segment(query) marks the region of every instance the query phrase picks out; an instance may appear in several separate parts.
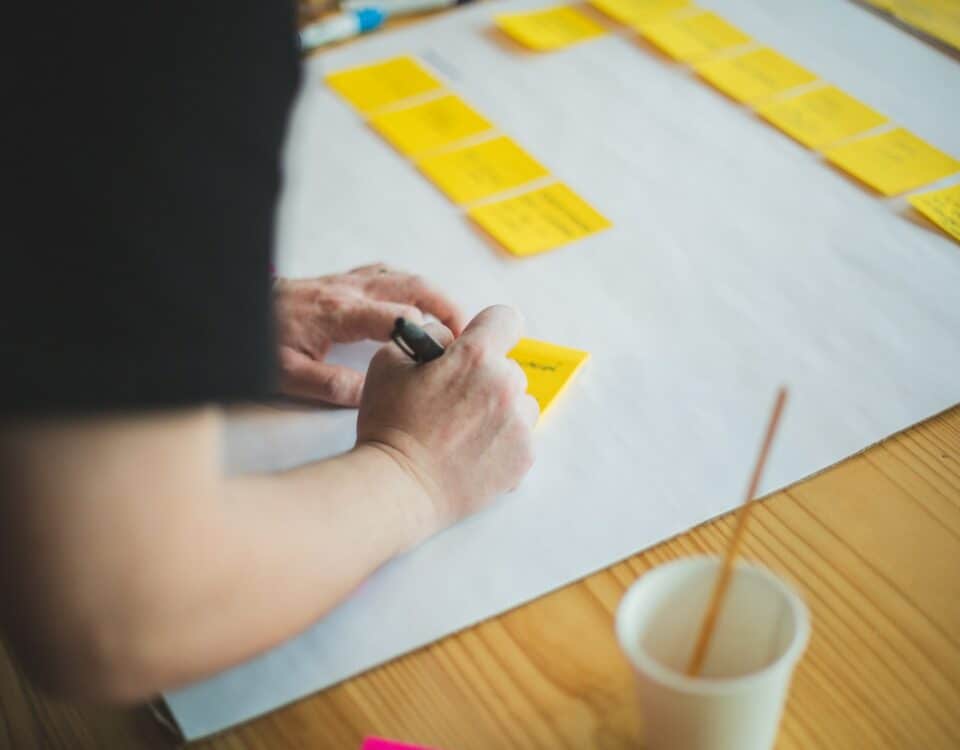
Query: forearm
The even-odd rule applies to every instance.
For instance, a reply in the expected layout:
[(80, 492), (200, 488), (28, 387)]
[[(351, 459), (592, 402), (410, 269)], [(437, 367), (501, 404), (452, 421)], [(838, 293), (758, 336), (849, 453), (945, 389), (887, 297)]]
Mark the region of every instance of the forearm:
[(137, 699), (227, 667), (298, 632), (334, 606), (376, 568), (429, 532), (431, 508), (417, 481), (385, 451), (366, 446), (339, 457), (280, 474), (224, 479), (220, 467), (219, 416), (211, 410), (164, 415), (142, 415), (0, 431), (2, 492), (0, 496), (0, 590), (4, 627), (32, 674), (60, 693), (118, 700)]
[(421, 538), (430, 522), (428, 503), (417, 483), (386, 453), (374, 447), (360, 447), (347, 454), (279, 475), (242, 477), (227, 481), (216, 545), (194, 549), (192, 561), (182, 567), (196, 571), (192, 581), (170, 580), (169, 606), (157, 609), (167, 617), (152, 624), (158, 636), (169, 639), (156, 660), (158, 682), (169, 685), (180, 683), (236, 663), (300, 631), (332, 609), (377, 568)]

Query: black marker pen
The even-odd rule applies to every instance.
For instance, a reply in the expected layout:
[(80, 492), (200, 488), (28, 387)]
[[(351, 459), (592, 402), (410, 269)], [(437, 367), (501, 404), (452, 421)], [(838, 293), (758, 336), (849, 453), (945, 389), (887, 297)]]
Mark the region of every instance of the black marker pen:
[(398, 345), (400, 349), (418, 363), (426, 363), (439, 357), (444, 353), (445, 349), (419, 326), (400, 317), (396, 319), (394, 329), (391, 335), (392, 340)]

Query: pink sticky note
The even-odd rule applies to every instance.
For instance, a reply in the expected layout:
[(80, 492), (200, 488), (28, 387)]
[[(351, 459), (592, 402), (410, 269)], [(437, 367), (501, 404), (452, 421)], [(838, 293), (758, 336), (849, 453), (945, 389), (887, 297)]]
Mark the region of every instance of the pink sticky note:
[(375, 737), (367, 737), (362, 744), (361, 750), (437, 750), (418, 745), (402, 743)]

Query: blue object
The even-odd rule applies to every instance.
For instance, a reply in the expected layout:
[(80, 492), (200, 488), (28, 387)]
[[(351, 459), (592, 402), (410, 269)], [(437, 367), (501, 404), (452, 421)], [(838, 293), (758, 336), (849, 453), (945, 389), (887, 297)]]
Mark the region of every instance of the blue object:
[(387, 16), (381, 9), (373, 7), (359, 9), (355, 14), (357, 18), (359, 29), (361, 33), (376, 29), (385, 21)]

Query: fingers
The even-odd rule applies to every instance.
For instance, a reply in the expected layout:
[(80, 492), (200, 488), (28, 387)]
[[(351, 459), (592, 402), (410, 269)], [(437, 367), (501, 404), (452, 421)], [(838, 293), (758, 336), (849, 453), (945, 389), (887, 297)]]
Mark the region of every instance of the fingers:
[(419, 325), (423, 323), (423, 315), (417, 307), (400, 303), (369, 300), (351, 312), (348, 321), (349, 330), (347, 334), (351, 340), (370, 339), (380, 341), (388, 341), (394, 328), (396, 319), (402, 317), (411, 322)]
[(502, 305), (495, 305), (480, 312), (467, 326), (455, 346), (474, 345), (484, 349), (488, 349), (497, 354), (506, 354), (515, 346), (520, 337), (522, 326), (522, 320), (518, 312), (510, 307)]
[(414, 284), (413, 296), (410, 301), (423, 311), (434, 316), (455, 334), (459, 335), (462, 331), (465, 323), (465, 317), (461, 310), (447, 297), (415, 277), (413, 281), (420, 281), (420, 284)]
[(454, 334), (448, 327), (435, 321), (427, 322), (423, 327), (424, 331), (434, 339), (439, 344), (445, 348), (449, 347), (454, 342)]
[(280, 379), (280, 388), (283, 393), (290, 396), (323, 401), (332, 404), (351, 407), (359, 405), (364, 383), (364, 375), (347, 367), (317, 361), (288, 347), (284, 347), (280, 353), (281, 374)]
[(369, 293), (379, 299), (413, 305), (436, 318), (458, 335), (463, 329), (464, 317), (459, 308), (447, 297), (421, 277), (392, 270), (381, 264), (357, 269), (357, 272), (370, 275), (367, 287)]

